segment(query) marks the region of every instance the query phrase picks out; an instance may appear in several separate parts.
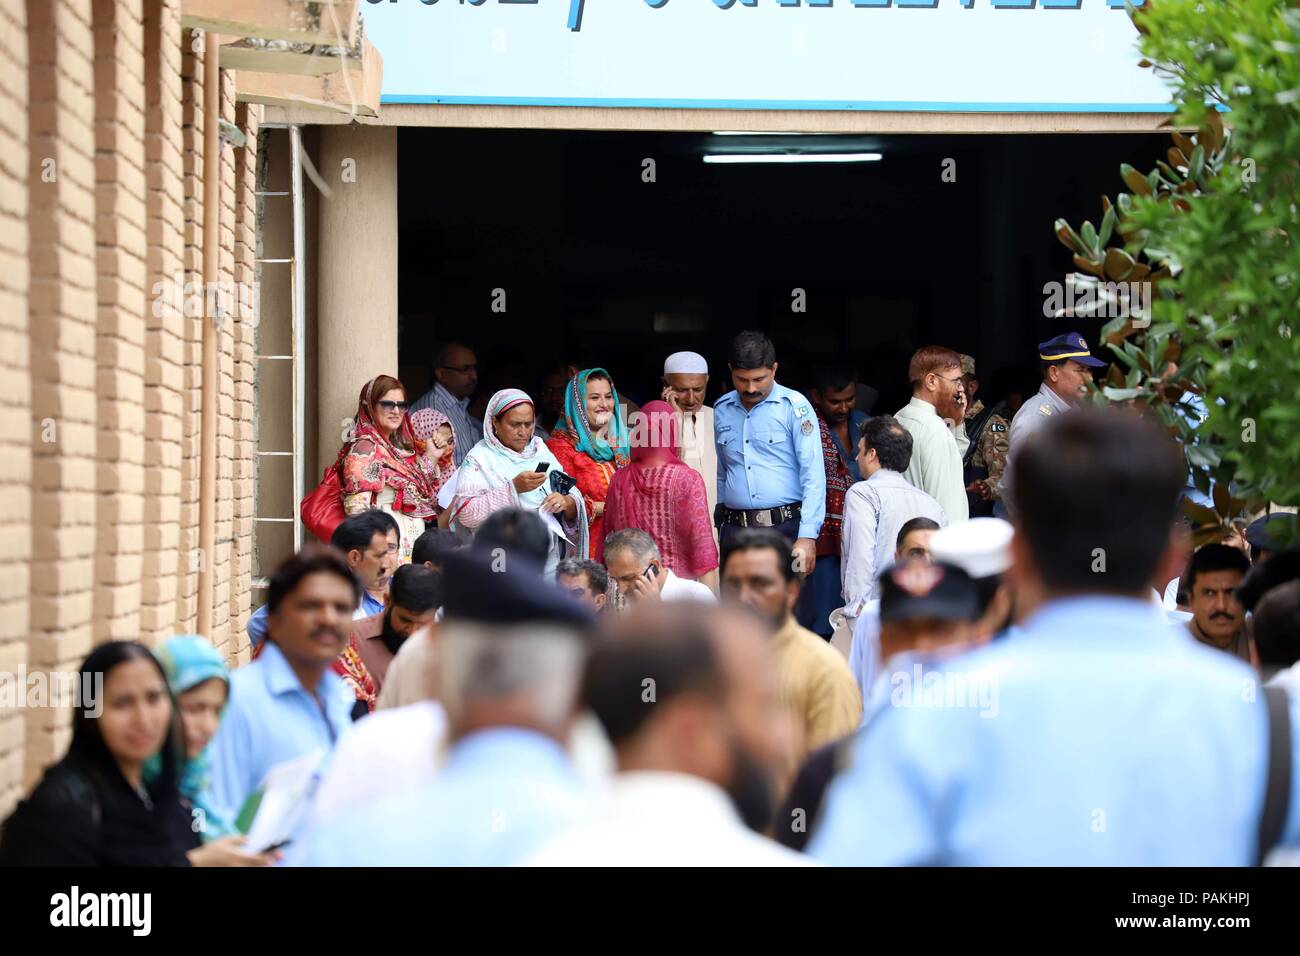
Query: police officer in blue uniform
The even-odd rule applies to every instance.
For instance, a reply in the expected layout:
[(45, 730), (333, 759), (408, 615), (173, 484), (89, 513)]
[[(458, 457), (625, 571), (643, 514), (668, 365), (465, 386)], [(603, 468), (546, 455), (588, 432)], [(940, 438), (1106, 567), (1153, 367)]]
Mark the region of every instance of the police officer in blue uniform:
[(714, 516), (723, 544), (738, 528), (771, 527), (793, 541), (797, 571), (809, 574), (815, 565), (815, 545), (825, 514), (826, 479), (819, 432), (813, 407), (803, 394), (776, 383), (777, 365), (773, 343), (761, 332), (745, 331), (734, 337), (728, 360), (734, 388), (714, 403), (714, 419), (718, 466), (718, 503)]

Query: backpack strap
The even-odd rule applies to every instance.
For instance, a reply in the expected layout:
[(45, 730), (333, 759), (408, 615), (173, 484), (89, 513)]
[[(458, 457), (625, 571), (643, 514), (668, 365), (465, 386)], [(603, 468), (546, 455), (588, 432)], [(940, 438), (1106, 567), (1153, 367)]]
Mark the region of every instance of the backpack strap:
[(1280, 686), (1263, 686), (1269, 731), (1268, 760), (1265, 795), (1259, 826), (1259, 843), (1257, 864), (1262, 865), (1264, 859), (1281, 838), (1290, 803), (1292, 768), (1292, 736), (1287, 692)]

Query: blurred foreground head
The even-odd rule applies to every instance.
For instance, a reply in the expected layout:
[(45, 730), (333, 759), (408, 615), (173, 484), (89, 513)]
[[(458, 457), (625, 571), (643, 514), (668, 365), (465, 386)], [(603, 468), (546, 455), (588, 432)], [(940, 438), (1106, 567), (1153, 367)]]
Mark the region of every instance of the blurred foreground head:
[(444, 620), (440, 628), (439, 692), (455, 738), (491, 727), (523, 727), (560, 740), (567, 739), (594, 618), (589, 610), (549, 583), (540, 580), (531, 561), (496, 562), (490, 553), (470, 549), (447, 555), (444, 566), (446, 593)]
[(1175, 442), (1156, 424), (1131, 412), (1085, 406), (1060, 417), (1027, 439), (1012, 463), (1016, 528), (1013, 571), (1019, 585), (1042, 596), (1101, 593), (1145, 598), (1163, 565), (1179, 563), (1178, 548), (1172, 537), (1178, 499), (1186, 480), (1186, 466)]
[(768, 627), (761, 617), (745, 609), (679, 604), (655, 604), (638, 607), (614, 620), (588, 659), (581, 697), (601, 723), (617, 755), (620, 772), (653, 771), (687, 774), (711, 782), (727, 792), (744, 822), (757, 831), (767, 825), (775, 807), (775, 780), (790, 747), (787, 724), (779, 702), (777, 677), (771, 655)]

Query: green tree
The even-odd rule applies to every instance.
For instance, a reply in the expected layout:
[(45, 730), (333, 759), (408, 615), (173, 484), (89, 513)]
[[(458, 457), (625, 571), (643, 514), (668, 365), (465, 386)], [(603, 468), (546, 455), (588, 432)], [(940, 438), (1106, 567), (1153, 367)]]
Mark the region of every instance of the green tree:
[[(1300, 327), (1300, 111), (1300, 9), (1293, 0), (1149, 0), (1142, 8), (1129, 7), (1147, 66), (1169, 82), (1176, 111), (1169, 124), (1192, 133), (1174, 132), (1166, 158), (1145, 174), (1125, 164), (1119, 171), (1128, 191), (1103, 200), (1101, 225), (1056, 223), (1057, 236), (1074, 254), (1076, 285), (1094, 292), (1091, 307), (1122, 315), (1103, 327), (1102, 337), (1118, 359), (1096, 400), (1145, 403), (1183, 444), (1198, 488), (1206, 492), (1214, 482), (1213, 510), (1185, 504), (1196, 525), (1198, 542), (1216, 538), (1230, 517), (1274, 503), (1300, 504)], [(1199, 426), (1185, 395), (1199, 395), (1209, 415)]]

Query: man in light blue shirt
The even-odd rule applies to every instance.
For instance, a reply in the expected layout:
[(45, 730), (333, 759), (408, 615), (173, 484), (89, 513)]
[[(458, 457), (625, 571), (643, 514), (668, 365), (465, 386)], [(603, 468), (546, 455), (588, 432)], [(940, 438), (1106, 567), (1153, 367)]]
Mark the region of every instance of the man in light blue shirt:
[(269, 770), (279, 764), (320, 750), (331, 751), (338, 737), (350, 728), (354, 695), (330, 667), (347, 643), (353, 611), (359, 600), (361, 585), (349, 566), (335, 550), (313, 543), (282, 565), (272, 577), (268, 605), (270, 630), (258, 659), (234, 671), (231, 677), (229, 701), (210, 747), (213, 805), (225, 817), (234, 821), (248, 796), (258, 787)]
[(777, 367), (773, 344), (762, 332), (741, 332), (732, 342), (729, 361), (734, 388), (714, 404), (714, 423), (718, 465), (718, 514), (714, 516), (723, 542), (739, 528), (770, 526), (792, 540), (800, 572), (811, 573), (816, 563), (816, 543), (825, 515), (826, 477), (819, 430), (812, 405), (802, 394), (775, 382)]
[[(352, 618), (361, 619), (383, 612), (386, 606), (384, 599), (392, 575), (399, 563), (399, 528), (393, 516), (379, 509), (369, 509), (344, 519), (333, 533), (330, 544), (344, 555), (348, 564), (363, 585), (362, 598)], [(247, 632), (254, 647), (261, 644), (267, 632), (269, 623), (269, 605), (263, 605), (248, 619)]]
[[(1186, 471), (1175, 445), (1152, 423), (1117, 412), (1088, 408), (1046, 424), (1015, 460), (1017, 499), (1013, 575), (1019, 600), (1034, 608), (1021, 630), (944, 666), (946, 683), (992, 692), (883, 707), (855, 744), (852, 765), (834, 783), (810, 852), (826, 862), (845, 864), (1049, 865), (1251, 865), (1261, 853), (1259, 834), (1268, 770), (1269, 715), (1252, 669), (1168, 626), (1149, 600), (1150, 582), (1179, 561), (1173, 522)], [(1300, 754), (1296, 754), (1280, 845), (1300, 844)], [(1289, 704), (1292, 726), (1300, 725), (1300, 705)]]
[(445, 614), (439, 633), (441, 700), (447, 713), (450, 743), (446, 761), (427, 785), (379, 799), (361, 813), (334, 818), (308, 833), (290, 862), (318, 866), (495, 866), (516, 864), (558, 831), (581, 822), (590, 810), (586, 788), (564, 750), (576, 712), (578, 685), (587, 651), (587, 632), (594, 620), (589, 610), (513, 559), (495, 571), (492, 555), (468, 550), (447, 555), (444, 566)]

